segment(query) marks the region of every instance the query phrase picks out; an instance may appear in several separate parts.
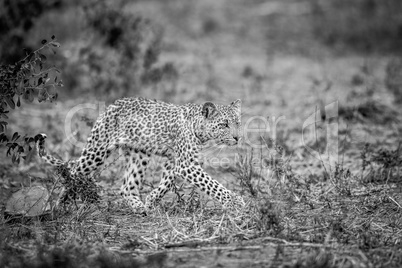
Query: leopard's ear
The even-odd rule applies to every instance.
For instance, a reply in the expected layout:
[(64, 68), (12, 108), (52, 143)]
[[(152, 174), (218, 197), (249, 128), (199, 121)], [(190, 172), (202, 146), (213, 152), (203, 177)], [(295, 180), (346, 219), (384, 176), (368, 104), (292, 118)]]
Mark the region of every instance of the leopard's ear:
[(210, 102), (206, 102), (203, 104), (202, 111), (202, 115), (207, 119), (211, 119), (217, 116), (218, 115), (218, 111), (214, 103)]
[(235, 110), (237, 110), (240, 114), (241, 107), (241, 103), (242, 103), (240, 99), (238, 99), (234, 101), (229, 105)]

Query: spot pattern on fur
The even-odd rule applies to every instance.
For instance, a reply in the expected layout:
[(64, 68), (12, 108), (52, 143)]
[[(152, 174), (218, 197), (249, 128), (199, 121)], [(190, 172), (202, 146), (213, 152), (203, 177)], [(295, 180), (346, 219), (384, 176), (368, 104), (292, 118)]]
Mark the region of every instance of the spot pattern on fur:
[[(152, 208), (172, 187), (176, 178), (180, 177), (199, 188), (203, 192), (219, 201), (225, 206), (243, 206), (244, 202), (242, 198), (234, 194), (208, 175), (203, 169), (199, 163), (198, 155), (200, 146), (211, 140), (215, 140), (230, 145), (237, 145), (239, 138), (241, 101), (237, 100), (228, 105), (220, 105), (209, 102), (202, 104), (196, 104), (176, 105), (159, 101), (140, 98), (123, 98), (108, 107), (104, 113), (100, 115), (95, 124), (79, 159), (67, 162), (71, 176), (82, 178), (90, 176), (104, 165), (105, 161), (115, 149), (123, 150), (125, 167), (121, 189), (121, 194), (128, 202), (135, 212), (144, 213)], [(159, 184), (146, 198), (145, 205), (141, 200), (139, 194), (149, 160), (150, 155), (164, 156), (167, 160), (163, 167), (162, 178)], [(59, 167), (67, 163), (46, 153), (44, 147), (46, 134), (39, 134), (35, 138), (39, 155), (47, 162)]]

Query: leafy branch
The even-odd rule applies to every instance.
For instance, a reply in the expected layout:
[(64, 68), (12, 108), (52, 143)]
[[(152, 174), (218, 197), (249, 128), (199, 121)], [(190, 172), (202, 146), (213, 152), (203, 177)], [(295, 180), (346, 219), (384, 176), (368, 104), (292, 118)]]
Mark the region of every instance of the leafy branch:
[[(43, 54), (46, 49), (55, 54), (55, 49), (61, 46), (57, 41), (54, 35), (50, 41), (42, 40), (42, 46), (34, 51), (26, 54), (24, 58), (14, 64), (4, 65), (0, 65), (0, 144), (4, 144), (8, 147), (7, 156), (11, 155), (13, 162), (20, 163), (20, 156), (25, 160), (33, 148), (29, 145), (35, 140), (31, 137), (25, 135), (22, 142), (21, 137), (17, 132), (10, 136), (6, 134), (8, 122), (8, 113), (17, 107), (21, 107), (21, 96), (25, 101), (32, 102), (36, 99), (40, 102), (47, 101), (53, 101), (57, 99), (57, 88), (63, 86), (62, 81), (58, 79), (59, 70), (54, 66), (46, 66), (47, 57)], [(23, 155), (26, 151), (28, 153)]]

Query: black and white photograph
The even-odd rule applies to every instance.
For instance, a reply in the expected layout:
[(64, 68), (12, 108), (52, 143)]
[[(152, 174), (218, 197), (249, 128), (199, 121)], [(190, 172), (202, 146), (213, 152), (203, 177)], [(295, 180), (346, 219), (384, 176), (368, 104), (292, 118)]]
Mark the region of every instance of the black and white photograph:
[(156, 268), (259, 267), (282, 268), (402, 268), (402, 0), (0, 0), (0, 268), (112, 268), (117, 267)]

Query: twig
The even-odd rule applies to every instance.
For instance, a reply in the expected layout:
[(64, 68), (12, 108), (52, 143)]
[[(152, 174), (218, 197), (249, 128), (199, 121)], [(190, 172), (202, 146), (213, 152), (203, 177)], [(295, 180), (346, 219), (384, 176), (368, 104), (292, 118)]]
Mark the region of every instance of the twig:
[[(142, 254), (151, 254), (167, 252), (200, 252), (204, 251), (223, 250), (231, 251), (246, 250), (257, 250), (272, 246), (268, 244), (261, 245), (239, 246), (214, 246), (210, 247), (188, 248), (182, 248), (181, 244), (185, 244), (187, 242), (179, 243), (177, 248), (174, 245), (176, 244), (169, 244), (164, 247), (169, 246), (169, 248), (175, 248), (171, 250), (164, 250), (157, 252), (153, 251), (151, 252), (147, 252), (141, 251)], [(306, 247), (329, 248), (335, 248), (335, 246), (321, 244), (309, 243), (292, 243), (288, 242), (283, 245), (290, 247)], [(282, 244), (274, 244), (278, 246)], [(139, 253), (136, 250), (135, 253)], [(277, 239), (280, 240), (282, 239)], [(284, 241), (286, 240), (281, 240)]]
[(150, 245), (156, 250), (157, 248), (157, 244), (153, 243), (148, 239), (142, 236), (139, 237)]
[(395, 200), (390, 196), (387, 197), (392, 201), (401, 209), (402, 209), (402, 206)]
[(213, 237), (217, 234), (221, 227), (223, 220), (225, 216), (225, 212), (222, 216), (222, 217), (218, 226), (215, 230), (213, 234), (210, 236)]
[(166, 216), (169, 224), (172, 229), (178, 234), (179, 234), (184, 237), (187, 238), (189, 237), (185, 235), (177, 230), (172, 224), (167, 212), (166, 211)]
[(43, 46), (32, 52), (27, 55), (26, 56), (26, 57), (19, 61), (17, 62), (23, 62), (31, 56), (29, 55), (32, 55), (39, 52), (40, 51), (47, 47), (49, 47), (49, 45), (51, 45), (57, 42), (55, 41), (57, 40), (52, 40), (48, 42), (43, 45)]
[(172, 243), (164, 245), (165, 248), (171, 248), (184, 247), (195, 248), (210, 241), (202, 240), (188, 240), (190, 241), (185, 241), (178, 243)]
[(287, 240), (271, 237), (266, 237), (262, 239), (263, 242), (268, 240), (269, 241), (278, 242), (287, 246), (291, 246), (312, 247), (333, 248), (334, 248), (334, 246), (321, 244), (312, 243), (304, 242), (295, 242), (297, 243), (287, 241)]

